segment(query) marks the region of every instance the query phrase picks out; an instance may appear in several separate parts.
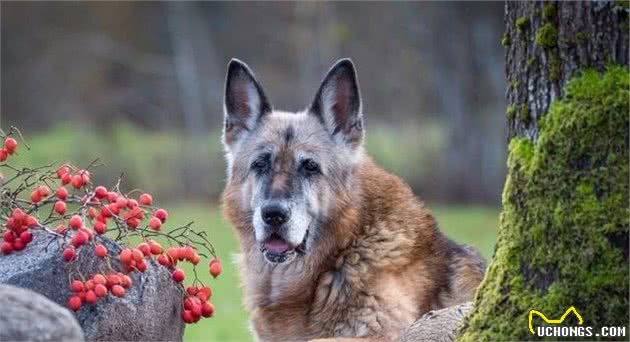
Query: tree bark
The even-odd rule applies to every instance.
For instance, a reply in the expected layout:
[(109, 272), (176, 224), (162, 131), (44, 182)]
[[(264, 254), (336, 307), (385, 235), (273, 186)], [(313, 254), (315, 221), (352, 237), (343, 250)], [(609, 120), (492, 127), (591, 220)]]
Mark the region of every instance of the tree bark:
[[(508, 174), (504, 189), (500, 229), (494, 257), (476, 298), (473, 311), (466, 321), (459, 337), (461, 341), (512, 340), (535, 339), (528, 326), (528, 314), (533, 308), (556, 320), (572, 305), (581, 314), (585, 326), (593, 327), (591, 339), (601, 339), (596, 334), (602, 326), (624, 326), (628, 332), (628, 205), (628, 144), (630, 76), (628, 72), (628, 2), (603, 2), (507, 2), (505, 15), (506, 29), (502, 42), (506, 47), (506, 64), (508, 109), (507, 114), (509, 143)], [(562, 325), (575, 326), (578, 322), (570, 316)], [(537, 316), (533, 321), (533, 327), (547, 325)]]

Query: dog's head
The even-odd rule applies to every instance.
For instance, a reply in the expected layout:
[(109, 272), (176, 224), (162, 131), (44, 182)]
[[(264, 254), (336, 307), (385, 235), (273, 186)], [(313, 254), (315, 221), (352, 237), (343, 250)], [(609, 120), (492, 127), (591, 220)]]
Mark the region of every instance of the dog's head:
[(242, 62), (234, 59), (229, 63), (225, 86), (223, 139), (228, 167), (228, 186), (238, 188), (237, 198), (240, 216), (246, 218), (245, 227), (241, 227), (240, 234), (253, 234), (257, 245), (267, 261), (275, 263), (288, 263), (296, 257), (304, 257), (317, 246), (325, 226), (338, 206), (339, 194), (352, 192), (352, 173), (363, 156), (363, 129), (360, 92), (354, 67), (350, 59), (342, 59), (333, 66), (323, 80), (311, 104), (306, 110), (295, 113), (275, 111), (250, 69)]

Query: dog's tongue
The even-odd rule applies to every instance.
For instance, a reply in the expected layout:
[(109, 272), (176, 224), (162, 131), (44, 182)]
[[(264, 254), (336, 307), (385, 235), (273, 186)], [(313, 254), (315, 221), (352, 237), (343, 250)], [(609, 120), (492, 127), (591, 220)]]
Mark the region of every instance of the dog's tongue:
[(277, 254), (280, 254), (285, 252), (289, 249), (289, 245), (285, 241), (281, 239), (276, 237), (271, 237), (273, 238), (268, 239), (264, 244), (267, 251)]

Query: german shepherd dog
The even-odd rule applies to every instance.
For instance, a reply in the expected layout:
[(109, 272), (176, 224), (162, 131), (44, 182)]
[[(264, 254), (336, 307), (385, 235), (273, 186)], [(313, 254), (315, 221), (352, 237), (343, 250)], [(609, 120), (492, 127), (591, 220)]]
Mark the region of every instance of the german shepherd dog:
[(311, 104), (306, 110), (294, 113), (275, 110), (247, 65), (235, 59), (229, 62), (225, 86), (223, 142), (227, 161), (227, 183), (223, 196), (224, 214), (234, 227), (240, 243), (239, 261), (246, 308), (249, 312), (254, 336), (260, 341), (302, 341), (331, 338), (360, 338), (376, 341), (396, 340), (405, 328), (426, 312), (471, 300), (484, 274), (485, 262), (474, 250), (451, 241), (440, 232), (431, 213), (400, 178), (383, 170), (367, 156), (363, 146), (364, 131), (361, 98), (354, 65), (348, 58), (338, 61), (324, 78)]

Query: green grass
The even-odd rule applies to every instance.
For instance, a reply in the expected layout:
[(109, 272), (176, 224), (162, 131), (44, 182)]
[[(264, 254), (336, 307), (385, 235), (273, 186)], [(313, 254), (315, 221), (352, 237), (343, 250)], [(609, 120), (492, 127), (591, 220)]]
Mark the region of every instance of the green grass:
[[(189, 204), (181, 203), (173, 206), (167, 206), (171, 215), (169, 222), (173, 224), (183, 224), (193, 220), (197, 228), (205, 229), (214, 245), (219, 257), (223, 260), (223, 275), (216, 279), (210, 279), (206, 272), (199, 272), (202, 280), (210, 284), (214, 292), (212, 300), (216, 308), (216, 312), (213, 318), (203, 320), (198, 324), (186, 326), (185, 341), (193, 342), (202, 341), (251, 341), (246, 314), (241, 304), (241, 293), (239, 285), (239, 278), (236, 265), (232, 262), (233, 256), (237, 251), (237, 243), (231, 229), (223, 219), (219, 210), (209, 205), (205, 206), (197, 203)], [(432, 209), (439, 222), (440, 226), (447, 235), (456, 241), (469, 244), (479, 249), (485, 257), (489, 258), (492, 254), (498, 223), (498, 209), (478, 207), (437, 207)]]

